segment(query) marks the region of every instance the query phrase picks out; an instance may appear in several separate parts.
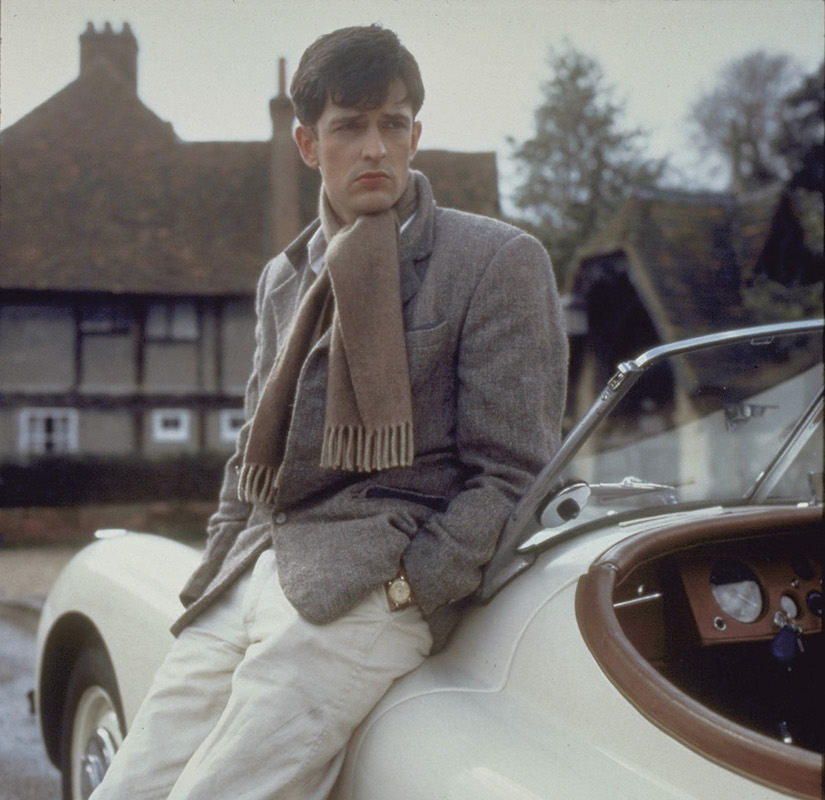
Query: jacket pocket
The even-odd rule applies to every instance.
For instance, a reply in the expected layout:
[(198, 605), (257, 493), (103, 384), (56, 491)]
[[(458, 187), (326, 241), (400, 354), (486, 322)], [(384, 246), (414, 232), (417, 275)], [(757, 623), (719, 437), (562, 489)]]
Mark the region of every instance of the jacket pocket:
[(396, 499), (414, 503), (428, 508), (433, 511), (440, 512), (445, 512), (449, 505), (449, 499), (440, 495), (422, 493), (410, 490), (381, 486), (371, 486), (364, 492), (364, 497), (368, 499)]
[(432, 325), (411, 329), (405, 331), (405, 336), (409, 355), (410, 351), (414, 351), (420, 348), (429, 348), (441, 345), (446, 339), (449, 327), (447, 321), (443, 321)]

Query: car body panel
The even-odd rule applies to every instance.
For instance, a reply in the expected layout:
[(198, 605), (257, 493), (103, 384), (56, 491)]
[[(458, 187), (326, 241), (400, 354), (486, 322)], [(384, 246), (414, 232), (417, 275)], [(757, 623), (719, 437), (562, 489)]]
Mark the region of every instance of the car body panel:
[[(353, 735), (335, 800), (378, 800), (386, 795), (385, 777), (404, 798), (474, 800), (547, 798), (561, 791), (566, 798), (590, 798), (609, 793), (614, 798), (705, 798), (721, 791), (751, 798), (785, 797), (715, 764), (665, 735), (628, 703), (597, 666), (582, 639), (575, 620), (574, 599), (576, 583), (589, 564), (614, 543), (636, 532), (709, 515), (706, 509), (611, 526), (559, 544), (542, 554), (535, 566), (501, 591), (492, 602), (472, 609), (446, 649), (396, 684)], [(115, 666), (128, 726), (172, 638), (168, 627), (182, 610), (176, 594), (200, 555), (192, 548), (151, 535), (131, 534), (95, 542), (77, 555), (60, 576), (44, 610), (39, 634), (42, 639), (67, 612), (92, 616)]]
[(159, 536), (123, 532), (123, 536), (108, 536), (92, 543), (77, 554), (57, 578), (44, 605), (38, 628), (37, 662), (38, 688), (45, 679), (48, 666), (42, 662), (49, 652), (49, 638), (58, 636), (62, 621), (78, 616), (90, 621), (105, 645), (115, 669), (127, 724), (131, 721), (163, 656), (174, 640), (168, 628), (182, 610), (177, 595), (185, 578), (196, 566), (200, 557), (198, 552), (190, 547)]
[[(582, 799), (603, 796), (632, 799), (731, 797), (766, 798), (787, 797), (716, 764), (669, 737), (632, 707), (598, 667), (584, 642), (576, 622), (574, 606), (576, 583), (588, 564), (614, 543), (646, 527), (638, 523), (599, 530), (543, 554), (532, 568), (502, 590), (489, 605), (472, 610), (446, 650), (397, 683), (354, 734), (335, 800), (378, 800), (386, 794), (387, 779), (404, 798), (488, 799), (556, 797)], [(702, 512), (664, 516), (655, 521), (656, 528), (702, 516)]]

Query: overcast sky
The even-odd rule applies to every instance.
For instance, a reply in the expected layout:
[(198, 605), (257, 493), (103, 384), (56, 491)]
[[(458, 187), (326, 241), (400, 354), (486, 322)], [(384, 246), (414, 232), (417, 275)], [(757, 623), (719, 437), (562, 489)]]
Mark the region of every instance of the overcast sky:
[(277, 59), (285, 56), (291, 74), (304, 48), (321, 33), (346, 25), (379, 22), (395, 30), (419, 61), (428, 95), (421, 116), (424, 127), (423, 147), (498, 151), (500, 168), (507, 175), (508, 135), (522, 140), (531, 136), (533, 111), (540, 100), (539, 85), (548, 76), (547, 51), (565, 41), (598, 60), (619, 98), (627, 101), (626, 127), (639, 125), (651, 132), (650, 155), (671, 154), (682, 168), (689, 165), (685, 120), (691, 101), (713, 87), (720, 66), (757, 49), (792, 55), (806, 71), (813, 71), (823, 59), (824, 0), (419, 0), (55, 0), (1, 0), (0, 124), (4, 129), (78, 76), (79, 36), (91, 20), (99, 31), (108, 20), (117, 32), (128, 21), (138, 41), (138, 89), (141, 99), (185, 140), (263, 140), (271, 134), (267, 100), (277, 92)]

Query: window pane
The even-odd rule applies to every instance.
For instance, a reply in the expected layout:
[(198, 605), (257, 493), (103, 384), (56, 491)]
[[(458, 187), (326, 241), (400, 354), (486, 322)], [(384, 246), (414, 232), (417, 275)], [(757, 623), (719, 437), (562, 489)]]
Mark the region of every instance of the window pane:
[(20, 431), (19, 448), (22, 453), (32, 455), (72, 453), (78, 450), (78, 418), (77, 411), (73, 409), (25, 409), (20, 412)]
[(150, 305), (147, 311), (146, 326), (146, 338), (152, 340), (193, 341), (197, 339), (199, 332), (197, 310), (194, 302), (189, 300), (158, 302)]
[(90, 302), (83, 306), (81, 313), (81, 332), (89, 334), (124, 333), (129, 331), (131, 319), (129, 313), (122, 303)]
[(184, 409), (164, 409), (153, 411), (152, 416), (152, 430), (153, 440), (157, 442), (184, 442), (189, 440), (190, 412)]
[(198, 334), (197, 316), (194, 303), (190, 301), (183, 301), (174, 304), (171, 320), (171, 328), (170, 335), (172, 339), (180, 341), (192, 341), (196, 339)]
[(167, 338), (169, 325), (168, 320), (168, 308), (167, 304), (159, 303), (155, 303), (150, 305), (147, 310), (146, 327), (146, 336), (150, 339), (163, 339)]
[(245, 421), (245, 416), (243, 410), (238, 409), (236, 410), (225, 410), (220, 413), (220, 438), (222, 442), (235, 442), (239, 432)]

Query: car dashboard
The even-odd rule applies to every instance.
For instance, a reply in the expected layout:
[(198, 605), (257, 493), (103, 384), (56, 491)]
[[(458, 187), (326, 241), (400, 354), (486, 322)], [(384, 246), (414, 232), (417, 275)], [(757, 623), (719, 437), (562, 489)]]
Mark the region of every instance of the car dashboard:
[(713, 760), (769, 786), (803, 797), (819, 797), (823, 746), (821, 674), (825, 674), (822, 628), (822, 509), (764, 509), (729, 512), (631, 536), (602, 555), (579, 582), (576, 601), (579, 626), (591, 652), (612, 682), (641, 713), (679, 740)]
[(784, 649), (782, 631), (791, 630), (796, 638), (822, 632), (822, 570), (821, 555), (814, 550), (819, 543), (811, 536), (798, 535), (787, 538), (775, 537), (753, 541), (729, 543), (681, 558), (679, 572), (702, 646), (768, 639), (775, 640), (772, 650), (778, 660), (793, 661), (794, 651)]

